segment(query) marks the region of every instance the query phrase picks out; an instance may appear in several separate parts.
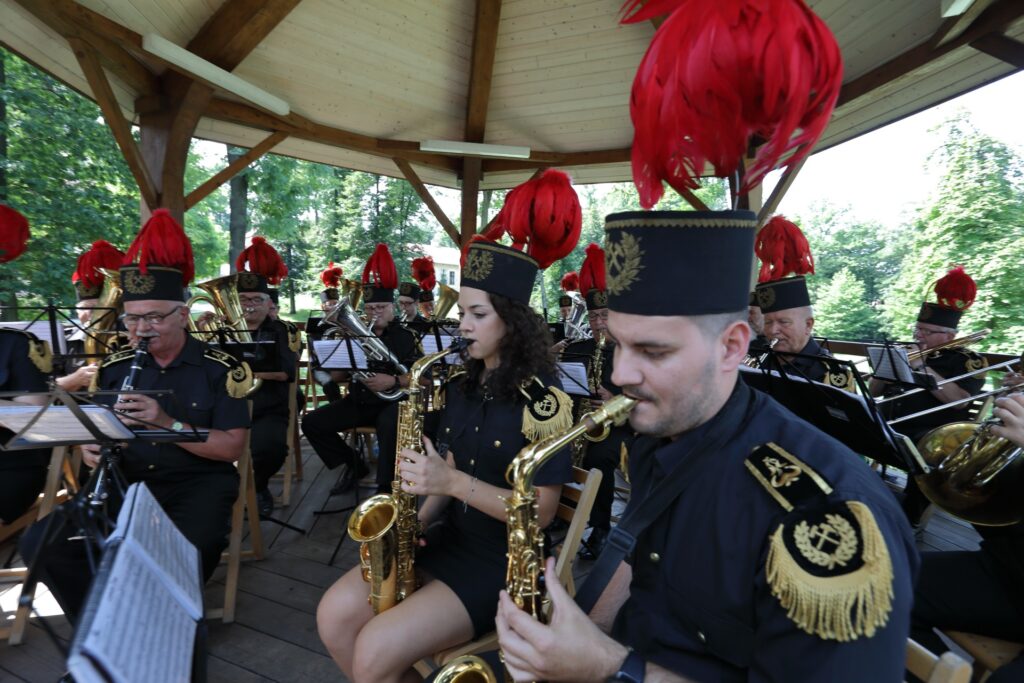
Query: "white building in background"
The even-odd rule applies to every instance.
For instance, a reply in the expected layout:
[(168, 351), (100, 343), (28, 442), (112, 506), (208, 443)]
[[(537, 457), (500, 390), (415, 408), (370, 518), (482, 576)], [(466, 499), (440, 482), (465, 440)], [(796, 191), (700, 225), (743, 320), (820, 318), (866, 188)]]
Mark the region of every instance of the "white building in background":
[(433, 258), (437, 282), (445, 284), (456, 289), (459, 288), (461, 270), (460, 265), (461, 251), (453, 247), (426, 245), (416, 245), (413, 249)]

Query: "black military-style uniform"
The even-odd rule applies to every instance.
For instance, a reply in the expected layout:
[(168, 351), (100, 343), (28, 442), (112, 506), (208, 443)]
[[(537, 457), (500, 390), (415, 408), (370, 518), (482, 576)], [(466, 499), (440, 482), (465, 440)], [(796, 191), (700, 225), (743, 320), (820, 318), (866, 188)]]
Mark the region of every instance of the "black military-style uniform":
[[(918, 562), (912, 534), (891, 493), (851, 450), (793, 415), (771, 398), (738, 382), (726, 404), (713, 419), (673, 441), (640, 438), (629, 461), (633, 489), (630, 508), (641, 500), (682, 461), (694, 456), (683, 493), (640, 535), (632, 558), (631, 594), (614, 621), (613, 636), (652, 663), (697, 681), (902, 681), (913, 581)], [(724, 444), (708, 452), (708, 444)]]
[(271, 477), (279, 470), (287, 456), (287, 432), (289, 416), (289, 387), (295, 376), (296, 356), (291, 347), (291, 335), (286, 323), (268, 318), (252, 334), (254, 341), (274, 341), (273, 354), (277, 370), (287, 373), (288, 381), (263, 380), (260, 389), (252, 396), (252, 432), (250, 441), (253, 465), (255, 488), (258, 492), (265, 490)]
[[(581, 465), (584, 469), (597, 468), (602, 472), (602, 479), (595, 499), (590, 518), (590, 525), (596, 529), (610, 530), (611, 516), (615, 486), (615, 472), (622, 460), (623, 447), (628, 451), (636, 435), (627, 423), (621, 426), (612, 426), (606, 439), (596, 442), (586, 441), (584, 455)], [(592, 374), (594, 356), (596, 349), (596, 341), (591, 338), (572, 343), (563, 352), (562, 359), (567, 362), (584, 362), (588, 369), (588, 376)], [(600, 384), (614, 395), (621, 394), (621, 389), (612, 383), (614, 345), (609, 341), (603, 349)], [(583, 399), (574, 395), (577, 416), (581, 415)]]
[[(961, 348), (944, 350), (928, 356), (925, 360), (925, 365), (944, 378), (950, 378), (987, 367), (986, 359), (973, 351)], [(938, 426), (963, 419), (963, 412), (968, 406), (964, 405), (957, 408), (951, 408), (902, 422), (892, 426), (896, 431), (907, 435), (916, 443), (929, 431)], [(880, 407), (887, 419), (893, 419), (943, 405), (943, 403), (928, 391), (920, 391), (905, 397), (883, 403)], [(985, 381), (985, 373), (980, 373), (971, 377), (960, 380), (955, 384), (970, 394), (980, 393)], [(905, 390), (890, 383), (884, 395), (889, 396), (901, 393)]]
[[(302, 429), (308, 440), (327, 467), (333, 469), (343, 464), (353, 467), (357, 464), (357, 455), (338, 433), (359, 426), (372, 426), (376, 428), (378, 448), (378, 487), (390, 490), (390, 483), (393, 478), (398, 408), (397, 401), (389, 401), (381, 398), (358, 381), (353, 381), (348, 395), (343, 399), (321, 407), (305, 415), (302, 421)], [(421, 355), (414, 334), (397, 322), (391, 322), (379, 338), (407, 369)], [(397, 374), (394, 369), (381, 370), (389, 374)]]
[[(239, 484), (237, 470), (231, 462), (213, 460), (195, 455), (172, 443), (149, 442), (140, 439), (131, 442), (122, 452), (121, 469), (129, 483), (144, 482), (178, 528), (199, 550), (205, 581), (212, 575), (227, 544), (232, 506), (237, 497)], [(247, 401), (229, 394), (243, 367), (232, 357), (187, 336), (182, 352), (169, 364), (161, 368), (150, 356), (146, 356), (135, 387), (141, 390), (167, 389), (174, 392), (155, 399), (170, 417), (196, 427), (223, 431), (250, 427)], [(65, 612), (74, 617), (79, 613), (91, 580), (82, 542), (63, 540), (50, 548), (44, 570), (47, 585), (54, 589)], [(102, 390), (118, 390), (129, 373), (134, 350), (127, 349), (108, 356), (100, 367), (98, 385)], [(22, 553), (30, 557), (41, 539), (40, 525), (34, 525), (22, 543)], [(104, 400), (112, 404), (116, 397), (107, 395)], [(117, 509), (108, 512), (115, 517)]]
[[(853, 392), (855, 388), (854, 381), (851, 373), (848, 369), (831, 366), (824, 358), (833, 358), (832, 353), (820, 346), (814, 338), (810, 338), (801, 351), (799, 356), (789, 356), (783, 353), (779, 355), (782, 361), (782, 368), (789, 374), (844, 389)], [(816, 358), (802, 357), (804, 356), (816, 356)]]
[[(32, 449), (8, 452), (0, 451), (0, 520), (10, 522), (21, 516), (32, 504), (44, 487), (51, 449)], [(37, 363), (42, 364), (41, 356), (46, 355), (45, 343), (30, 333), (6, 328), (0, 328), (0, 392), (44, 392), (48, 389), (46, 376)], [(4, 443), (14, 435), (10, 430), (0, 428), (0, 443)]]
[[(567, 395), (536, 378), (527, 384), (515, 400), (495, 398), (479, 386), (469, 386), (466, 374), (461, 373), (446, 382), (445, 401), (434, 443), (441, 455), (452, 454), (457, 468), (483, 482), (505, 489), (510, 488), (504, 477), (508, 466), (523, 447), (554, 432), (572, 426), (571, 401)], [(427, 545), (417, 553), (416, 566), (447, 585), (454, 591), (469, 613), (476, 637), (493, 630), (497, 606), (496, 596), (505, 585), (508, 546), (506, 524), (461, 501), (451, 500), (439, 523), (429, 529)], [(538, 486), (561, 484), (572, 480), (570, 449), (565, 448), (540, 468), (533, 482)], [(554, 409), (553, 414), (540, 414), (531, 407), (546, 400)]]

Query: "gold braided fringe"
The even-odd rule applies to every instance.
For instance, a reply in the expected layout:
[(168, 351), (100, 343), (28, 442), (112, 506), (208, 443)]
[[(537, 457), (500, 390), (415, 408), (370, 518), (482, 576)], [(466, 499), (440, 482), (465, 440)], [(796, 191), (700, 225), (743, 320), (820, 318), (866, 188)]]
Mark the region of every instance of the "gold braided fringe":
[(783, 537), (784, 525), (780, 525), (771, 538), (766, 565), (767, 580), (773, 594), (787, 611), (787, 615), (801, 630), (826, 640), (848, 642), (863, 636), (870, 638), (887, 623), (893, 597), (893, 570), (885, 541), (869, 509), (863, 503), (850, 501), (846, 504), (860, 525), (863, 566), (852, 572), (836, 576), (815, 576), (803, 569), (789, 551)]
[(44, 340), (40, 340), (33, 338), (29, 340), (28, 349), (28, 354), (31, 361), (40, 372), (49, 374), (52, 370), (52, 351), (48, 343)]
[(570, 429), (573, 425), (572, 404), (571, 398), (561, 390), (554, 387), (547, 387), (545, 391), (552, 396), (556, 404), (553, 408), (553, 415), (539, 419), (534, 416), (529, 403), (523, 408), (523, 420), (521, 430), (525, 437), (532, 442), (539, 440), (556, 433)]

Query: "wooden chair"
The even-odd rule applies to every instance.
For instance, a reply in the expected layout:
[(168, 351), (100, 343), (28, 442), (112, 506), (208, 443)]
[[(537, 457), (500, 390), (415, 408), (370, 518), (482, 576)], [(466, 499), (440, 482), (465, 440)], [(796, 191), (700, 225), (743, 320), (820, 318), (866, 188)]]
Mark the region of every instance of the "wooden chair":
[[(240, 482), (238, 496), (233, 507), (228, 549), (221, 555), (221, 562), (227, 561), (227, 573), (225, 579), (224, 603), (222, 607), (207, 609), (205, 616), (209, 619), (219, 618), (225, 623), (232, 623), (235, 617), (235, 613), (240, 565), (242, 559), (263, 559), (264, 551), (255, 491), (251, 454), (249, 444), (251, 429), (246, 436), (242, 455), (237, 464)], [(242, 550), (242, 542), (247, 520), (250, 540), (250, 549)]]
[(906, 669), (912, 674), (926, 683), (968, 683), (971, 678), (971, 666), (956, 654), (949, 651), (938, 657), (934, 654), (912, 639), (908, 639), (907, 648)]
[[(43, 491), (38, 499), (28, 511), (12, 523), (0, 526), (0, 542), (3, 542), (31, 524), (44, 518), (71, 493), (77, 491), (77, 481), (74, 473), (80, 460), (78, 453), (71, 455), (67, 447), (54, 447), (51, 452), (51, 457), (47, 472), (47, 476)], [(18, 645), (23, 641), (31, 610), (31, 604), (22, 605), (20, 594), (14, 617), (9, 626), (0, 628), (0, 639), (7, 638), (10, 645)], [(0, 569), (0, 583), (18, 583), (23, 581), (27, 574), (27, 567), (16, 567), (7, 569)], [(61, 481), (65, 482), (65, 486), (61, 489)]]
[(984, 681), (995, 671), (1018, 657), (1024, 650), (1024, 643), (1013, 642), (975, 634), (957, 631), (943, 631), (945, 635), (974, 659), (974, 669), (977, 680)]
[[(556, 547), (556, 574), (571, 596), (576, 593), (572, 570), (603, 474), (598, 469), (584, 470), (574, 466), (573, 482), (563, 485), (556, 517), (569, 523), (569, 527), (560, 545)], [(462, 655), (478, 653), (498, 649), (497, 632), (491, 632), (477, 639), (456, 647), (436, 653), (433, 657), (420, 660), (415, 666), (417, 672), (426, 677), (435, 669)]]
[(302, 471), (301, 452), (298, 437), (298, 403), (296, 394), (297, 388), (297, 380), (289, 384), (288, 398), (289, 414), (286, 436), (288, 453), (281, 471), (273, 476), (281, 476), (283, 480), (282, 493), (279, 499), (281, 506), (288, 507), (290, 503), (293, 480), (302, 480)]

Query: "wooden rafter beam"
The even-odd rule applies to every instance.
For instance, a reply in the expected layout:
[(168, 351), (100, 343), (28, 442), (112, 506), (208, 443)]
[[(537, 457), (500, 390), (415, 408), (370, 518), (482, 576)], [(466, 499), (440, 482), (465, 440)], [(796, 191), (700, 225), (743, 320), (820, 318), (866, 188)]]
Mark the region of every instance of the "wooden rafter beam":
[(934, 47), (954, 39), (963, 33), (978, 17), (983, 12), (996, 0), (974, 0), (965, 12), (959, 15), (946, 18), (930, 39), (929, 43)]
[(254, 147), (249, 150), (243, 155), (237, 158), (230, 164), (193, 190), (186, 196), (185, 203), (186, 210), (190, 209), (214, 191), (264, 155), (283, 140), (287, 138), (288, 134), (280, 131), (271, 134)]
[(487, 173), (507, 171), (529, 170), (557, 166), (576, 166), (611, 163), (621, 163), (631, 160), (631, 148), (626, 148), (567, 153), (532, 151), (530, 159), (520, 160), (494, 159), (483, 160), (483, 171)]
[(478, 220), (478, 199), (482, 169), (481, 158), (466, 158), (463, 163), (462, 191), (460, 235), (459, 247), (465, 247), (476, 233)]
[(228, 71), (234, 71), (242, 62), (298, 4), (301, 0), (228, 0), (221, 5), (189, 43), (186, 49)]
[(1019, 69), (1024, 69), (1024, 43), (1004, 35), (998, 34), (989, 34), (971, 42), (972, 47), (991, 56), (1014, 66)]
[(460, 239), (459, 232), (429, 191), (407, 160), (394, 156), (393, 161), (406, 179), (424, 202), (452, 240), (459, 247)]
[(143, 200), (151, 210), (158, 206), (158, 197), (154, 184), (138, 147), (132, 135), (130, 126), (123, 116), (107, 77), (93, 49), (78, 38), (70, 38), (69, 42), (87, 80), (106, 121), (138, 185)]
[(491, 87), (500, 18), (501, 0), (477, 0), (466, 115), (464, 138), (467, 142), (482, 143), (484, 138)]
[(837, 104), (837, 108), (861, 97), (942, 57), (950, 52), (992, 33), (1002, 33), (1008, 25), (1014, 22), (1024, 15), (1024, 3), (1017, 0), (997, 0), (983, 12), (957, 37), (935, 46), (929, 41), (909, 50), (871, 71), (845, 84), (842, 88)]
[(776, 212), (782, 200), (792, 185), (806, 161), (808, 157), (804, 157), (797, 165), (791, 167), (785, 171), (779, 181), (773, 189), (768, 199), (764, 204), (758, 214), (758, 230), (766, 223), (770, 216)]

